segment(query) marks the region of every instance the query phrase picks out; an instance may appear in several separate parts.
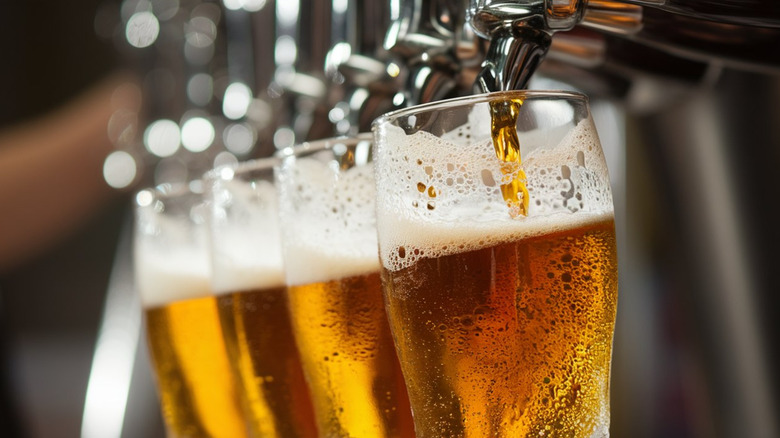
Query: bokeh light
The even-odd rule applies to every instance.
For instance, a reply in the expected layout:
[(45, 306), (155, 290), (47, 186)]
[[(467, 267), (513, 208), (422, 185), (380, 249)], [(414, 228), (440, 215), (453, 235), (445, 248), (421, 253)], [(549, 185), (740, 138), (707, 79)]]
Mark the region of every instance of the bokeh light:
[(280, 36), (276, 41), (274, 55), (276, 64), (281, 65), (290, 65), (294, 63), (297, 57), (297, 46), (295, 40), (289, 36)]
[(209, 148), (212, 144), (215, 137), (215, 129), (211, 122), (207, 119), (202, 117), (193, 117), (182, 124), (181, 133), (181, 141), (183, 146), (188, 150), (192, 152), (202, 152)]
[(127, 41), (133, 46), (139, 48), (144, 48), (153, 44), (159, 35), (160, 27), (158, 20), (151, 12), (137, 12), (131, 16), (126, 25), (125, 33)]
[(241, 123), (228, 125), (223, 133), (223, 140), (226, 148), (235, 155), (244, 155), (250, 152), (252, 149), (256, 140), (256, 134), (254, 130), (246, 124)]
[(233, 120), (240, 119), (246, 115), (253, 96), (250, 88), (245, 84), (238, 82), (234, 82), (227, 87), (223, 99), (223, 112), (226, 117)]
[(213, 79), (209, 74), (203, 73), (199, 73), (192, 76), (187, 83), (187, 96), (192, 103), (198, 106), (205, 106), (210, 102), (213, 94)]
[(148, 151), (159, 157), (167, 157), (173, 155), (179, 148), (181, 141), (181, 136), (179, 127), (177, 123), (171, 120), (162, 119), (150, 123), (144, 134), (144, 144)]
[(239, 161), (237, 157), (231, 153), (226, 151), (218, 153), (215, 158), (213, 164), (215, 168), (225, 165), (233, 165), (238, 164)]
[(274, 144), (277, 149), (282, 149), (286, 147), (293, 146), (295, 143), (295, 134), (291, 128), (285, 127), (281, 127), (274, 133), (273, 140)]
[(238, 10), (242, 9), (249, 12), (256, 12), (262, 9), (267, 4), (267, 0), (224, 0), (223, 3), (228, 10)]
[(298, 16), (300, 7), (299, 0), (285, 0), (276, 2), (276, 16), (280, 26), (292, 26), (296, 24), (298, 20)]
[(122, 151), (115, 151), (108, 155), (104, 162), (103, 169), (103, 175), (107, 184), (113, 188), (120, 189), (127, 187), (134, 181), (137, 174), (137, 167), (135, 159), (128, 152)]

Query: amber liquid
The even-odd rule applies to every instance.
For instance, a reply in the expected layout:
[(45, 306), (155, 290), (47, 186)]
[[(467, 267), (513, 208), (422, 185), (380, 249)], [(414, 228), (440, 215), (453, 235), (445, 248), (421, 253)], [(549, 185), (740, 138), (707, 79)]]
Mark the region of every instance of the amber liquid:
[(520, 144), (516, 129), (518, 115), (523, 101), (519, 99), (509, 99), (507, 100), (497, 100), (490, 102), (491, 126), (491, 136), (497, 158), (502, 161), (501, 170), (503, 176), (500, 182), (500, 190), (512, 217), (528, 215), (529, 195), (526, 185), (526, 176), (521, 166)]
[(369, 438), (392, 437), (413, 437), (414, 434), (408, 398), (390, 333), (383, 301), (379, 272), (332, 281), (289, 287), (289, 293), (292, 323), (314, 404), (320, 437), (362, 437)]
[(218, 310), (224, 333), (227, 350), (239, 382), (242, 396), (248, 414), (251, 433), (254, 437), (304, 438), (317, 436), (312, 406), (293, 335), (289, 315), (286, 287), (271, 288), (231, 293), (217, 298)]
[(617, 264), (613, 220), (607, 220), (558, 232), (437, 258), (426, 258), (398, 271), (383, 271), (388, 314), (414, 412), (417, 438), (466, 437), (562, 437), (583, 438), (608, 436), (609, 416), (609, 375), (617, 296)]
[(220, 437), (231, 438), (247, 436), (245, 419), (242, 414), (237, 390), (228, 360), (214, 296), (180, 301), (145, 310), (148, 341), (159, 389), (163, 414), (167, 427), (169, 437)]

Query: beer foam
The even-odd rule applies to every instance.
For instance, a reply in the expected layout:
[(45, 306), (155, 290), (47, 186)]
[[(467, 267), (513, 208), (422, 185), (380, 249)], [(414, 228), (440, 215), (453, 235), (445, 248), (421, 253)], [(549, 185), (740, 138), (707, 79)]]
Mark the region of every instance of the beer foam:
[(278, 214), (277, 194), (274, 185), (267, 181), (257, 181), (251, 184), (241, 180), (221, 181), (215, 189), (211, 223), (212, 271), (212, 284), (215, 295), (251, 290), (273, 288), (284, 286), (285, 282)]
[(372, 163), (344, 170), (339, 168), (335, 162), (328, 162), (315, 158), (299, 158), (290, 166), (283, 165), (278, 174), (278, 187), (280, 191), (280, 212), (287, 283), (292, 286), (334, 280), (379, 271), (378, 246), (376, 233), (374, 172)]
[(148, 308), (156, 307), (182, 300), (206, 297), (211, 295), (208, 261), (206, 255), (198, 252), (181, 250), (173, 251), (156, 251), (150, 248), (139, 247), (136, 251), (136, 283), (143, 307)]
[[(285, 274), (281, 260), (281, 254), (278, 259), (270, 259), (254, 258), (256, 259), (223, 258), (215, 261), (213, 269), (212, 284), (214, 293), (220, 295), (234, 292), (281, 287), (285, 285)], [(256, 256), (256, 253), (249, 256)]]
[(288, 266), (287, 271), (288, 284), (292, 286), (335, 280), (355, 276), (367, 274), (379, 271), (379, 262), (377, 244), (375, 239), (372, 245), (366, 245), (362, 248), (348, 248), (341, 250), (332, 247), (308, 245), (293, 245), (285, 249), (291, 258), (291, 262)]
[(383, 266), (391, 270), (398, 270), (409, 266), (422, 257), (437, 257), (472, 250), (607, 219), (613, 210), (608, 174), (596, 131), (591, 119), (584, 119), (574, 127), (566, 126), (518, 133), (522, 151), (522, 169), (527, 174), (526, 185), (530, 197), (528, 217), (511, 218), (500, 190), (500, 183), (505, 177), (489, 136), (489, 124), (479, 131), (488, 133), (484, 138), (475, 138), (473, 125), (486, 117), (477, 115), (463, 126), (439, 137), (422, 131), (407, 135), (401, 127), (382, 125), (382, 143), (378, 145), (383, 162), (377, 173), (377, 182), (383, 189), (377, 193), (379, 224), (381, 229), (380, 254)]

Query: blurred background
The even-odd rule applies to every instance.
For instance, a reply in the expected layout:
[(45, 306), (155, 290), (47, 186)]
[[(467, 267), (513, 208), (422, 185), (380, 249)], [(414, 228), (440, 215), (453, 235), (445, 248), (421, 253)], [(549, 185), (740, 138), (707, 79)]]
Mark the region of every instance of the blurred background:
[[(367, 130), (371, 119), (389, 109), (468, 92), (485, 50), (463, 26), (466, 1), (304, 1), (86, 0), (78, 2), (6, 2), (0, 15), (0, 207), (0, 437), (156, 437), (164, 434), (140, 325), (140, 310), (133, 289), (129, 238), (132, 196), (142, 186), (193, 179), (215, 165), (268, 155), (276, 148), (300, 141)], [(554, 45), (532, 81), (531, 88), (566, 88), (587, 93), (608, 159), (616, 204), (621, 282), (612, 376), (612, 437), (778, 437), (780, 320), (775, 261), (780, 242), (773, 205), (780, 152), (780, 11), (774, 2), (756, 0), (740, 2), (633, 2), (634, 29), (610, 28), (609, 13), (585, 15), (591, 21), (554, 37)]]

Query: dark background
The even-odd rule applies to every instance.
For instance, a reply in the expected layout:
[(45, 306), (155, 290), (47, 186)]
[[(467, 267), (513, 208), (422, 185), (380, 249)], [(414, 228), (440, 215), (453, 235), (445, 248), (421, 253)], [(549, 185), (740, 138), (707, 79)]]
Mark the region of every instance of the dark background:
[[(0, 316), (3, 362), (3, 409), (0, 413), (0, 436), (74, 437), (79, 435), (85, 392), (101, 313), (120, 228), (128, 206), (128, 195), (119, 195), (73, 234), (54, 244), (48, 252), (8, 273), (0, 274)], [(69, 1), (4, 1), (0, 16), (0, 130), (46, 114), (62, 105), (119, 68), (118, 54), (111, 41), (98, 38), (95, 31), (95, 16), (102, 3), (96, 0)]]

